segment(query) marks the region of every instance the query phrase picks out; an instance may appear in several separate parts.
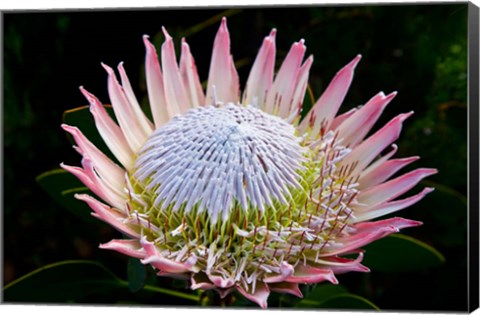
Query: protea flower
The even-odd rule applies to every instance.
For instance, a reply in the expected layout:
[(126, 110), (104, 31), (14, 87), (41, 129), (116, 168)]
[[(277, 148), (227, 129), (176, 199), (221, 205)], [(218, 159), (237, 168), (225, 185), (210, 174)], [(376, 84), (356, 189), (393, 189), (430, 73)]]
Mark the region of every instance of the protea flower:
[[(302, 296), (299, 285), (326, 281), (337, 283), (336, 274), (352, 271), (367, 272), (368, 268), (362, 265), (362, 246), (404, 228), (418, 226), (421, 222), (396, 217), (382, 220), (371, 221), (416, 203), (433, 189), (427, 188), (412, 197), (395, 199), (416, 185), (424, 177), (436, 173), (434, 169), (420, 168), (390, 180), (393, 174), (419, 157), (391, 159), (397, 149), (393, 142), (398, 138), (403, 121), (413, 113), (400, 114), (370, 136), (366, 137), (386, 106), (397, 95), (378, 93), (363, 106), (335, 116), (353, 78), (354, 69), (362, 56), (357, 56), (340, 70), (303, 120), (300, 116), (313, 56), (302, 62), (306, 48), (303, 40), (294, 43), (274, 78), (276, 29), (265, 38), (256, 58), (241, 97), (238, 77), (230, 51), (230, 41), (225, 17), (215, 38), (205, 96), (188, 44), (183, 39), (179, 66), (176, 61), (172, 39), (164, 28), (165, 40), (161, 49), (161, 67), (154, 47), (145, 35), (147, 87), (153, 122), (141, 111), (121, 62), (118, 67), (121, 85), (112, 69), (103, 64), (108, 74), (108, 90), (118, 125), (107, 113), (101, 102), (81, 86), (80, 90), (87, 98), (99, 133), (120, 164), (111, 160), (94, 146), (76, 127), (61, 125), (75, 139), (83, 168), (63, 165), (104, 202), (84, 194), (76, 195), (93, 209), (93, 215), (113, 226), (129, 238), (113, 240), (99, 246), (134, 257), (158, 270), (158, 275), (189, 279), (192, 289), (215, 289), (223, 297), (235, 290), (265, 309), (270, 290)], [(357, 254), (357, 259), (345, 258), (345, 254)], [(390, 152), (379, 156), (390, 145)]]

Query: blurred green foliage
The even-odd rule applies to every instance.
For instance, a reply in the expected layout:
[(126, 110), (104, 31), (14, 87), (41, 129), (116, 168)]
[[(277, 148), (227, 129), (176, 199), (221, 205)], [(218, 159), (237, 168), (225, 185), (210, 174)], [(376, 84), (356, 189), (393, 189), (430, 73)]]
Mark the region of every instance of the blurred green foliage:
[[(440, 173), (422, 184), (437, 188), (420, 203), (400, 213), (404, 217), (424, 221), (424, 226), (405, 232), (438, 249), (445, 257), (445, 264), (425, 270), (397, 273), (375, 270), (370, 274), (349, 273), (338, 277), (346, 291), (339, 293), (362, 305), (361, 295), (383, 310), (466, 310), (467, 304), (467, 204), (467, 3), (423, 5), (292, 7), (179, 10), (56, 12), (11, 12), (4, 15), (4, 197), (4, 279), (7, 284), (39, 267), (69, 259), (88, 259), (100, 262), (115, 274), (127, 290), (117, 299), (100, 294), (81, 301), (107, 303), (134, 303), (136, 297), (146, 304), (161, 304), (154, 292), (137, 291), (142, 286), (183, 289), (184, 284), (168, 278), (159, 279), (149, 270), (146, 274), (123, 255), (97, 249), (98, 244), (119, 236), (117, 232), (104, 224), (87, 223), (58, 204), (45, 193), (35, 180), (38, 174), (57, 167), (60, 162), (76, 165), (80, 161), (60, 126), (64, 111), (87, 104), (77, 89), (82, 84), (105, 103), (109, 102), (106, 86), (106, 76), (98, 63), (102, 61), (112, 66), (123, 60), (137, 96), (147, 105), (143, 65), (144, 53), (141, 36), (148, 33), (159, 48), (163, 39), (160, 28), (163, 24), (175, 40), (186, 35), (202, 79), (207, 80), (211, 49), (220, 18), (227, 15), (232, 41), (232, 50), (243, 86), (261, 41), (273, 27), (277, 28), (277, 69), (293, 41), (304, 38), (310, 54), (316, 56), (310, 75), (310, 89), (317, 98), (335, 73), (358, 53), (363, 55), (350, 91), (342, 107), (342, 112), (364, 103), (380, 90), (387, 92), (397, 90), (399, 94), (380, 119), (377, 128), (400, 112), (415, 111), (415, 115), (407, 121), (399, 143), (399, 156), (421, 155), (422, 159), (414, 166), (437, 167)], [(272, 294), (272, 305), (291, 305), (294, 299)], [(321, 286), (303, 288), (305, 294), (318, 291), (319, 296), (327, 297), (330, 291)], [(331, 299), (326, 305), (338, 305), (339, 299)], [(58, 194), (69, 187), (57, 186)], [(236, 300), (242, 306), (247, 302)]]

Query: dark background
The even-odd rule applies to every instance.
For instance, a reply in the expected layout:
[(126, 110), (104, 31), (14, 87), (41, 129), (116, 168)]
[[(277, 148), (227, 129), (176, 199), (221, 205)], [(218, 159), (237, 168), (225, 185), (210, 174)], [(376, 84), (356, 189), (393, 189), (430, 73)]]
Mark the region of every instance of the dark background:
[(149, 34), (158, 49), (162, 43), (161, 25), (165, 26), (176, 41), (177, 53), (180, 36), (186, 36), (197, 64), (201, 79), (207, 79), (213, 39), (222, 16), (227, 16), (232, 40), (232, 51), (243, 84), (263, 38), (273, 27), (277, 28), (277, 68), (293, 42), (305, 38), (308, 54), (314, 54), (315, 59), (309, 81), (316, 99), (337, 71), (360, 52), (363, 56), (341, 111), (362, 104), (379, 91), (399, 91), (398, 95), (382, 116), (379, 126), (400, 112), (415, 111), (415, 115), (407, 121), (398, 144), (400, 157), (419, 155), (423, 158), (414, 167), (436, 167), (440, 173), (422, 182), (437, 189), (421, 202), (399, 214), (404, 217), (424, 221), (424, 226), (405, 232), (437, 248), (447, 259), (442, 266), (421, 272), (388, 274), (374, 271), (369, 274), (348, 274), (339, 276), (339, 280), (354, 293), (364, 296), (385, 310), (465, 310), (467, 306), (467, 208), (466, 204), (467, 174), (467, 4), (427, 5), (291, 7), (178, 10), (146, 10), (4, 13), (3, 134), (4, 151), (3, 264), (4, 285), (45, 264), (68, 259), (89, 259), (101, 261), (121, 277), (125, 274), (126, 260), (122, 256), (98, 249), (98, 245), (118, 235), (105, 224), (86, 224), (58, 205), (37, 185), (35, 176), (58, 166), (61, 161), (78, 166), (80, 160), (60, 127), (63, 111), (87, 104), (77, 88), (82, 85), (107, 104), (106, 72), (99, 66), (102, 61), (113, 67), (123, 60), (137, 97), (142, 100), (146, 94), (143, 72), (144, 50), (142, 35)]

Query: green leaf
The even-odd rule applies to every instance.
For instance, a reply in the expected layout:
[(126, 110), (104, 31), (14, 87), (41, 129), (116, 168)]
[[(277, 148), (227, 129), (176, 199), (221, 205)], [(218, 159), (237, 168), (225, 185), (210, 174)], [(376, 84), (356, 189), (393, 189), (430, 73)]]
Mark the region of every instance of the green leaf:
[(304, 307), (308, 308), (313, 306), (311, 305), (316, 305), (318, 302), (329, 298), (337, 295), (347, 293), (347, 289), (341, 285), (325, 284), (318, 284), (315, 288), (308, 293), (305, 294), (303, 299), (299, 300), (299, 303), (297, 303), (297, 306), (302, 308)]
[[(65, 111), (63, 115), (63, 122), (68, 125), (75, 126), (80, 129), (83, 134), (101, 151), (111, 158), (114, 161), (118, 163), (116, 159), (110, 151), (101, 137), (96, 127), (94, 119), (91, 114), (88, 105), (80, 107)], [(111, 105), (104, 105), (105, 108), (108, 114), (115, 120), (115, 116)], [(69, 134), (68, 137), (72, 143), (74, 143), (73, 139)]]
[[(42, 267), (8, 284), (4, 289), (3, 293), (4, 301), (9, 302), (41, 302), (46, 303), (73, 302), (81, 300), (86, 297), (99, 293), (108, 294), (123, 293), (129, 293), (129, 283), (119, 278), (98, 262), (89, 261), (71, 260), (56, 263)], [(150, 285), (146, 285), (142, 291), (157, 293), (175, 298), (174, 300), (162, 298), (161, 301), (171, 303), (178, 301), (185, 304), (199, 301), (199, 296)]]
[(367, 310), (374, 310), (381, 311), (375, 304), (368, 300), (360, 296), (353, 294), (347, 293), (339, 294), (318, 302), (314, 303), (307, 307), (311, 308), (334, 309)]
[(424, 179), (421, 184), (431, 187), (435, 188), (435, 190), (445, 194), (449, 195), (458, 199), (464, 206), (468, 206), (468, 201), (467, 196), (466, 196), (458, 191), (446, 185), (436, 182), (436, 181)]
[(98, 263), (90, 261), (64, 261), (40, 268), (20, 278), (6, 286), (4, 290), (4, 300), (10, 302), (67, 302), (79, 300), (89, 295), (108, 291), (124, 287), (123, 282), (107, 269)]
[(332, 284), (328, 283), (330, 284), (320, 284), (316, 285), (316, 287), (307, 294), (305, 294), (305, 299), (310, 300), (323, 300), (332, 296), (345, 293), (348, 293), (348, 290), (344, 287), (340, 285)]
[(74, 198), (75, 193), (88, 193), (91, 191), (83, 185), (77, 178), (68, 172), (62, 169), (55, 169), (43, 173), (36, 177), (37, 183), (55, 200), (66, 209), (79, 218), (90, 223), (101, 222), (90, 215), (91, 211), (87, 204)]
[(376, 271), (391, 272), (407, 272), (424, 270), (441, 265), (445, 260), (442, 254), (432, 247), (414, 238), (400, 234), (395, 234), (372, 243), (363, 248), (366, 250), (365, 257), (362, 263), (371, 269)]
[(340, 285), (326, 284), (320, 284), (308, 293), (306, 293), (304, 298), (300, 300), (295, 306), (299, 308), (318, 309), (318, 308), (327, 309), (371, 309), (380, 310), (377, 306), (368, 300), (360, 296), (354, 294), (350, 294), (346, 288)]
[(127, 266), (127, 271), (128, 285), (131, 292), (136, 292), (140, 290), (144, 287), (146, 278), (146, 270), (144, 265), (137, 259), (129, 258)]

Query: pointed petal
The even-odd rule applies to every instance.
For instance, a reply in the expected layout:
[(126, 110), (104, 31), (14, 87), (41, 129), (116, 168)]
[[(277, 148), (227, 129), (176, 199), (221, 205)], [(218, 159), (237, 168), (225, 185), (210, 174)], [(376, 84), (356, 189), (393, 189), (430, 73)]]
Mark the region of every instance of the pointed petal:
[(397, 95), (396, 91), (386, 96), (381, 92), (371, 99), (353, 115), (342, 123), (337, 129), (339, 132), (338, 139), (343, 139), (342, 145), (353, 147), (357, 145), (367, 134), (373, 126), (380, 116), (384, 109), (392, 99)]
[(273, 291), (275, 292), (291, 294), (300, 298), (303, 298), (303, 295), (299, 288), (299, 287), (298, 283), (280, 282), (282, 283), (273, 283), (269, 284), (269, 288)]
[(207, 274), (207, 275), (209, 279), (216, 287), (223, 288), (227, 288), (232, 287), (235, 283), (233, 276), (229, 278), (226, 278), (222, 276), (218, 275), (216, 275), (208, 274), (208, 271)]
[(418, 221), (411, 220), (399, 217), (394, 217), (388, 219), (371, 222), (366, 222), (356, 223), (354, 226), (357, 232), (355, 233), (369, 233), (381, 229), (385, 227), (393, 227), (396, 229), (400, 230), (404, 228), (414, 227), (417, 226), (422, 225), (422, 222)]
[(239, 78), (234, 65), (233, 59), (230, 53), (230, 38), (226, 22), (226, 18), (224, 17), (215, 39), (209, 73), (206, 103), (209, 104), (213, 104), (214, 100), (214, 90), (215, 88), (216, 101), (226, 103), (230, 102), (237, 103), (239, 102)]
[(60, 165), (61, 167), (77, 177), (80, 181), (99, 197), (110, 204), (118, 208), (122, 209), (124, 204), (125, 198), (125, 193), (120, 191), (120, 195), (118, 192), (119, 190), (110, 188), (103, 181), (96, 173), (93, 169), (92, 162), (88, 158), (84, 157), (82, 161), (83, 168), (69, 166), (62, 163)]
[(146, 237), (143, 237), (140, 242), (142, 246), (146, 252), (146, 257), (140, 261), (144, 264), (150, 264), (159, 270), (163, 272), (172, 273), (182, 273), (192, 271), (192, 267), (196, 261), (192, 261), (188, 260), (185, 263), (179, 262), (165, 258), (157, 249), (153, 242), (147, 241)]
[(361, 176), (365, 176), (371, 172), (372, 172), (382, 165), (387, 161), (394, 155), (395, 155), (398, 149), (398, 147), (395, 143), (391, 145), (391, 150), (383, 156), (380, 157), (372, 163), (366, 168), (361, 172)]
[(124, 214), (120, 213), (117, 209), (111, 208), (88, 195), (84, 194), (76, 194), (75, 198), (86, 202), (94, 211), (92, 215), (104, 221), (119, 231), (133, 238), (139, 238), (140, 236), (136, 231), (126, 224), (123, 223), (125, 216)]
[(368, 272), (371, 270), (365, 266), (361, 264), (364, 255), (361, 251), (356, 259), (350, 259), (339, 257), (331, 256), (333, 257), (327, 257), (321, 260), (320, 264), (327, 268), (331, 269), (335, 274), (340, 274), (353, 271), (358, 272)]
[(367, 208), (363, 211), (356, 212), (355, 218), (355, 222), (359, 222), (369, 220), (383, 216), (400, 210), (408, 207), (420, 201), (426, 195), (434, 190), (433, 188), (425, 188), (422, 192), (410, 197), (401, 200), (397, 200), (392, 202), (388, 202), (384, 203), (372, 208)]
[(257, 281), (256, 285), (255, 286), (255, 291), (253, 292), (245, 290), (242, 286), (238, 285), (237, 284), (237, 288), (238, 292), (251, 301), (259, 305), (263, 309), (267, 308), (267, 300), (270, 293), (270, 291), (268, 285), (264, 284), (263, 282)]
[(103, 193), (94, 183), (92, 179), (88, 176), (83, 168), (72, 166), (66, 165), (62, 163), (59, 165), (65, 170), (69, 172), (75, 176), (86, 186), (94, 193), (99, 197), (103, 199), (107, 199)]
[(123, 185), (125, 171), (112, 161), (102, 152), (86, 138), (80, 130), (76, 127), (70, 126), (62, 123), (61, 127), (66, 131), (72, 135), (78, 147), (80, 154), (84, 154), (88, 155), (91, 159), (94, 165), (101, 177), (108, 181), (111, 186), (118, 185), (124, 186)]
[(319, 256), (321, 257), (330, 256), (348, 253), (354, 250), (356, 250), (376, 240), (397, 232), (401, 229), (421, 225), (422, 223), (418, 221), (411, 220), (400, 218), (390, 218), (390, 219), (373, 222), (364, 222), (355, 224), (354, 227), (357, 231), (355, 233), (345, 237), (337, 239), (338, 242), (344, 244), (342, 246), (330, 251), (326, 251)]
[(287, 114), (292, 101), (294, 91), (295, 83), (298, 79), (299, 70), (306, 50), (303, 39), (293, 44), (289, 51), (276, 76), (272, 86), (267, 95), (267, 100), (265, 106), (265, 112), (273, 114)]
[[(294, 119), (288, 120), (292, 122), (301, 118), (300, 117), (303, 102), (308, 83), (309, 72), (312, 64), (313, 64), (313, 56), (309, 56), (300, 69), (299, 68), (298, 79), (296, 83), (292, 101), (291, 106), (288, 110), (289, 111), (287, 115), (281, 113), (281, 117), (286, 119), (290, 117), (295, 117)], [(293, 124), (296, 125), (296, 123)]]
[(99, 248), (104, 249), (114, 250), (131, 257), (137, 258), (141, 259), (145, 257), (145, 252), (140, 243), (138, 239), (126, 240), (128, 239), (116, 239), (104, 244), (100, 244)]
[(364, 232), (360, 230), (356, 233), (343, 238), (340, 238), (335, 241), (342, 244), (342, 246), (330, 250), (326, 250), (319, 255), (321, 257), (325, 257), (348, 253), (354, 250), (356, 250), (376, 240), (384, 237), (390, 234), (395, 233), (400, 230), (394, 226), (381, 226), (378, 228), (368, 232)]
[(402, 127), (403, 121), (409, 117), (413, 112), (398, 115), (389, 122), (381, 129), (364, 141), (350, 152), (341, 163), (341, 165), (349, 166), (349, 164), (357, 162), (358, 164), (351, 176), (355, 176), (361, 173), (364, 168), (389, 145), (395, 141), (399, 137)]
[(125, 94), (130, 104), (135, 116), (137, 119), (139, 124), (143, 130), (147, 137), (154, 131), (154, 127), (150, 120), (146, 116), (142, 110), (135, 96), (129, 80), (125, 70), (123, 66), (123, 62), (121, 62), (117, 68), (120, 74), (121, 78), (121, 83)]
[(361, 55), (357, 55), (354, 59), (337, 73), (322, 95), (302, 121), (299, 127), (299, 131), (302, 133), (306, 132), (308, 128), (312, 128), (311, 137), (317, 138), (321, 130), (322, 124), (324, 124), (325, 130), (328, 130), (332, 121), (345, 97), (353, 78), (354, 70), (361, 58)]
[(189, 45), (186, 43), (185, 39), (182, 39), (182, 48), (180, 60), (180, 71), (183, 83), (188, 93), (191, 105), (194, 107), (205, 106), (205, 96), (199, 78), (198, 73), (194, 59), (190, 51)]
[(263, 280), (264, 283), (275, 283), (282, 282), (289, 277), (293, 275), (294, 271), (294, 267), (286, 262), (282, 262), (280, 266), (280, 274), (279, 274), (272, 276), (265, 277)]
[(359, 188), (364, 189), (378, 184), (383, 182), (389, 178), (402, 168), (407, 165), (419, 159), (420, 158), (417, 156), (407, 158), (395, 159), (386, 161), (377, 167), (374, 171), (370, 172), (364, 176), (361, 174), (359, 181)]
[(293, 275), (287, 278), (285, 281), (295, 283), (305, 283), (309, 284), (322, 282), (326, 280), (334, 284), (338, 284), (338, 280), (335, 277), (333, 272), (329, 269), (317, 268), (307, 265), (302, 264), (300, 263), (295, 267), (295, 271)]
[(145, 69), (146, 75), (146, 81), (149, 99), (151, 110), (155, 125), (157, 128), (168, 122), (175, 113), (167, 105), (164, 89), (164, 82), (158, 58), (155, 47), (149, 42), (147, 34), (143, 38), (146, 49)]
[(339, 115), (334, 118), (330, 127), (331, 130), (336, 130), (340, 124), (350, 117), (356, 112), (360, 109), (357, 108), (352, 108), (352, 109), (344, 113)]
[(113, 109), (114, 109), (115, 115), (119, 123), (121, 129), (129, 145), (133, 152), (137, 152), (142, 146), (149, 135), (142, 129), (141, 124), (138, 119), (122, 88), (116, 78), (113, 69), (102, 63), (102, 65), (108, 73), (108, 90)]
[(81, 86), (80, 90), (90, 103), (90, 110), (94, 118), (97, 129), (108, 147), (118, 160), (127, 170), (131, 170), (133, 166), (133, 153), (126, 140), (124, 135), (119, 127), (108, 114), (103, 106), (96, 97), (89, 93)]
[(116, 183), (112, 186), (109, 185), (107, 181), (106, 181), (98, 175), (98, 171), (94, 167), (93, 163), (89, 156), (85, 155), (84, 156), (81, 162), (86, 175), (89, 177), (94, 187), (94, 189), (100, 191), (103, 196), (105, 201), (117, 208), (122, 210), (125, 205), (125, 200), (127, 200), (127, 193), (124, 191), (123, 186), (124, 181)]
[(269, 36), (265, 37), (262, 45), (258, 53), (251, 70), (247, 81), (243, 98), (243, 104), (249, 104), (253, 105), (256, 104), (263, 110), (265, 107), (266, 95), (272, 84), (274, 71), (276, 50), (275, 45), (275, 40), (276, 30), (273, 28)]
[(176, 57), (172, 38), (167, 32), (165, 28), (161, 27), (165, 37), (165, 40), (162, 46), (162, 51), (161, 56), (164, 79), (164, 84), (166, 100), (169, 108), (172, 108), (175, 114), (183, 114), (192, 107), (188, 100), (185, 88), (182, 81), (179, 69), (177, 65)]
[(421, 180), (426, 177), (437, 173), (436, 169), (421, 168), (405, 174), (396, 178), (376, 186), (371, 187), (362, 191), (358, 196), (358, 203), (368, 205), (368, 207), (372, 207), (381, 203), (394, 199), (412, 188)]

